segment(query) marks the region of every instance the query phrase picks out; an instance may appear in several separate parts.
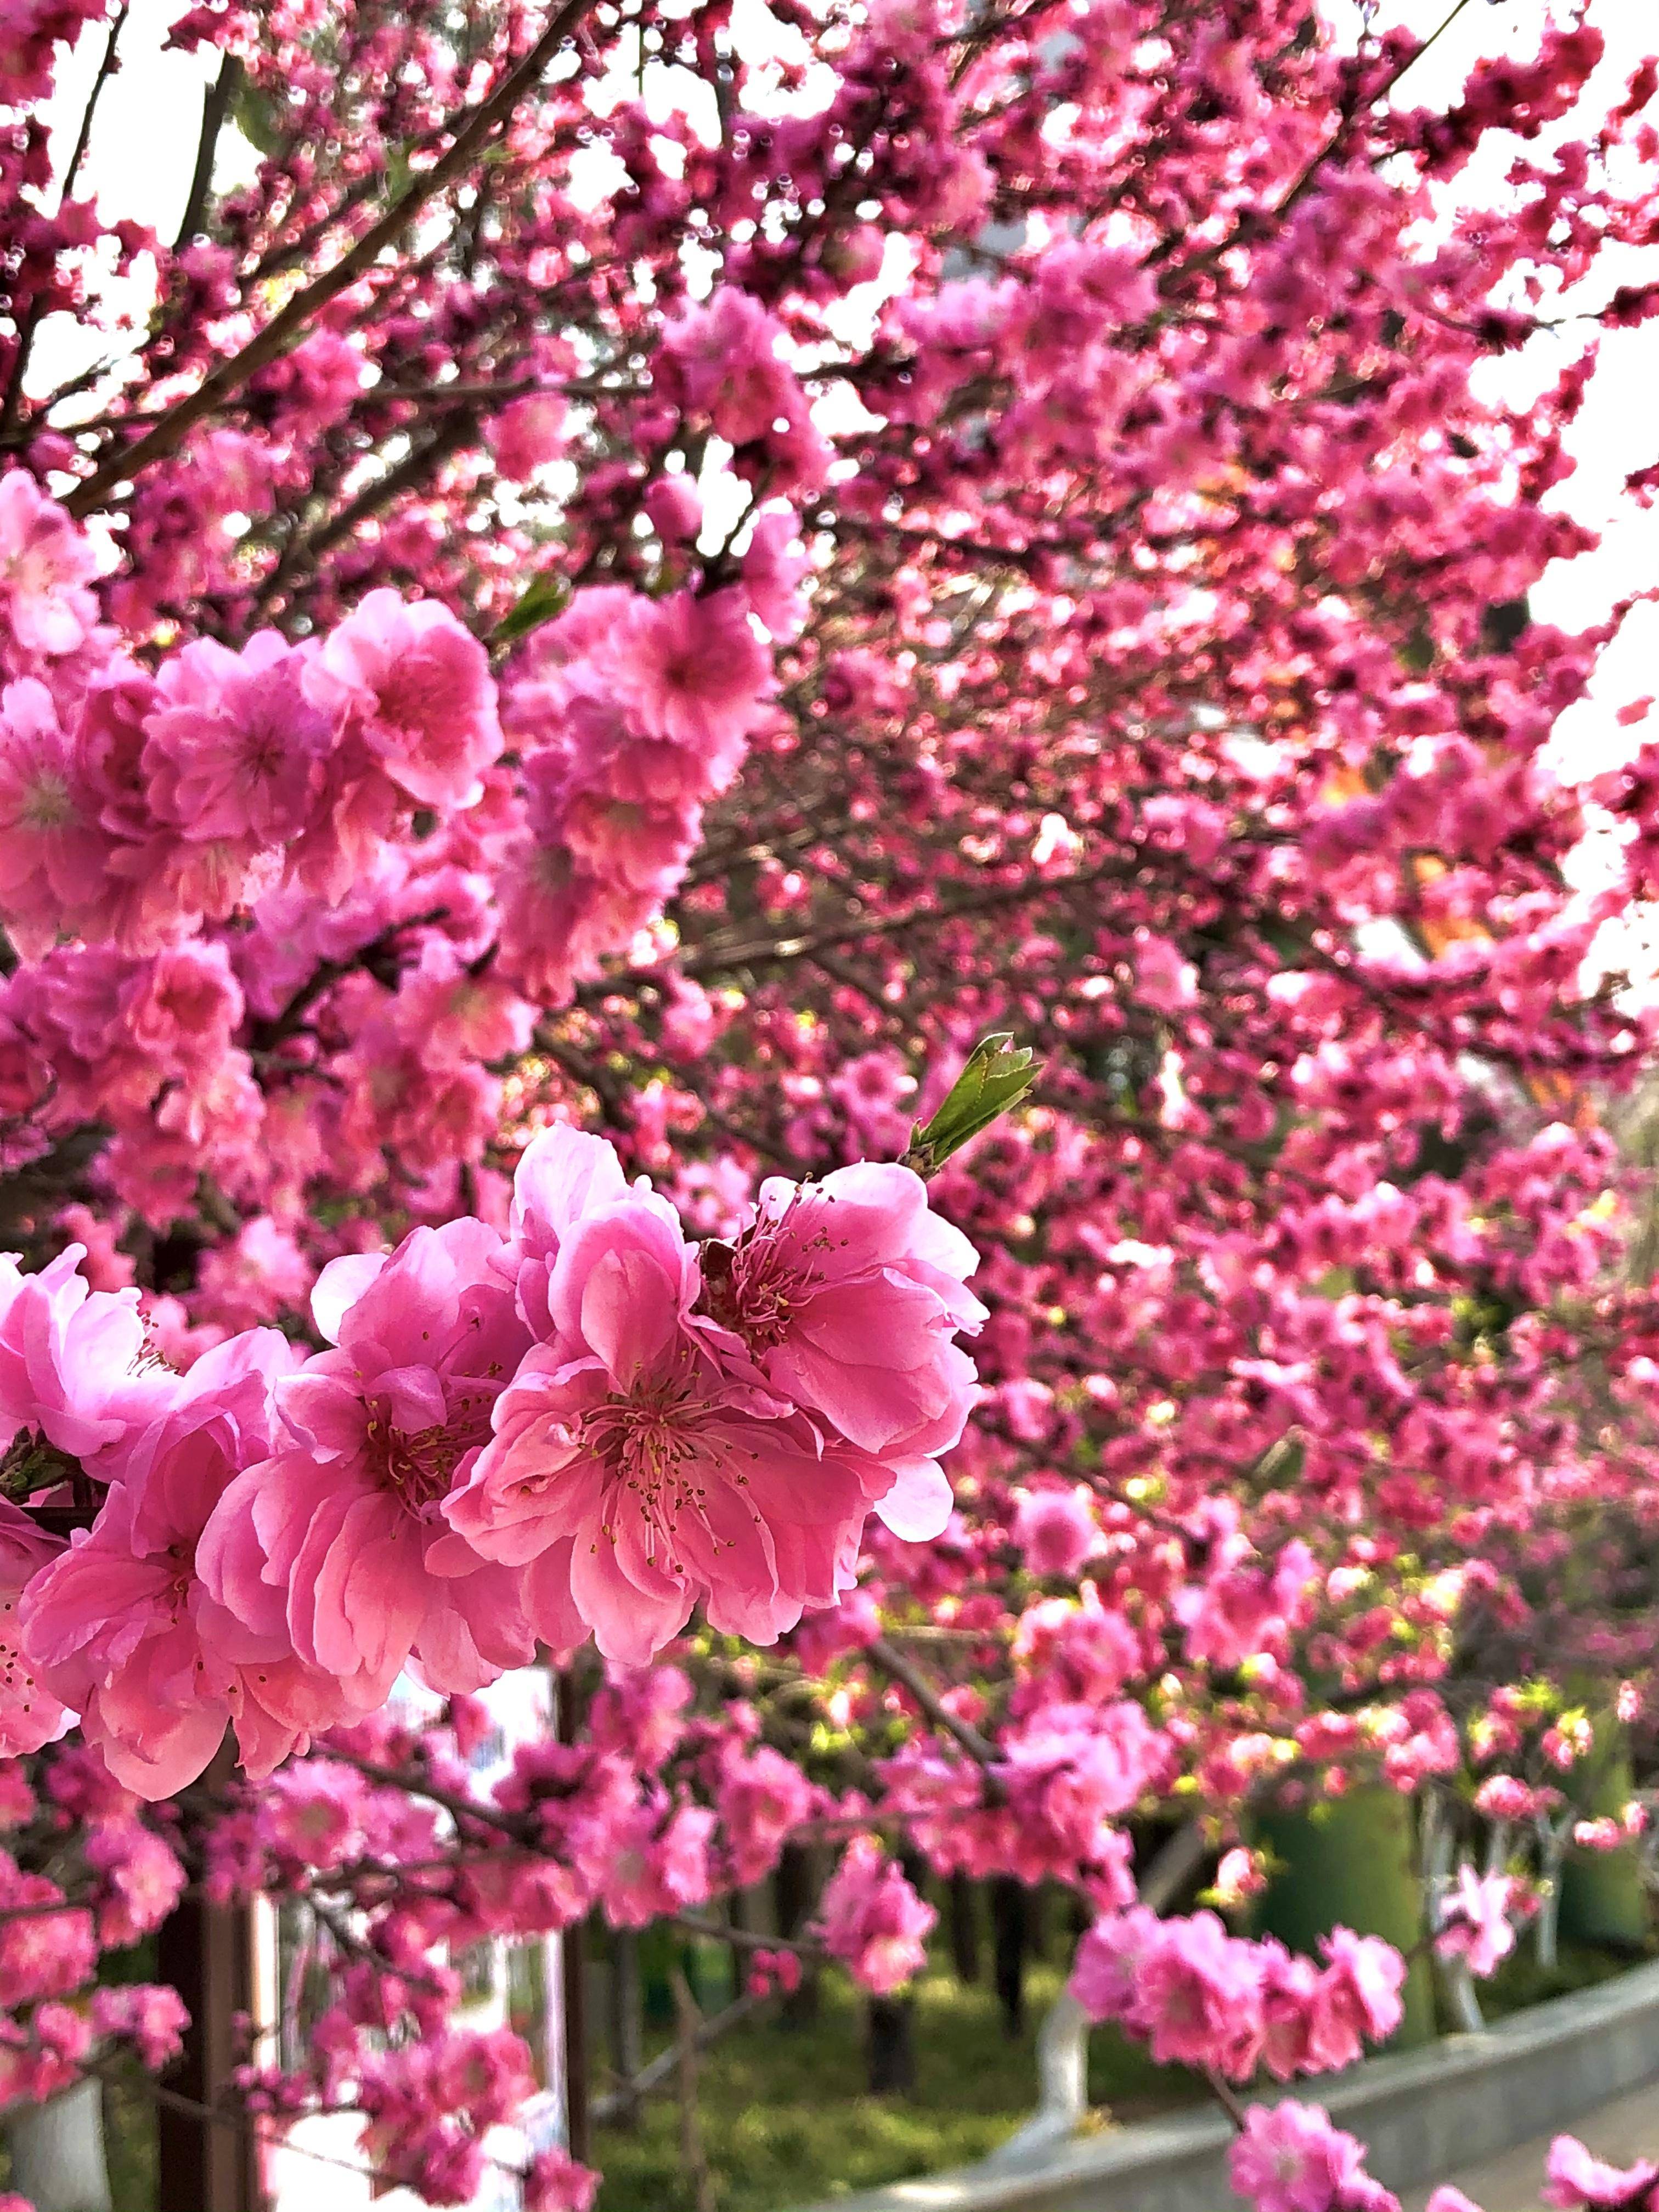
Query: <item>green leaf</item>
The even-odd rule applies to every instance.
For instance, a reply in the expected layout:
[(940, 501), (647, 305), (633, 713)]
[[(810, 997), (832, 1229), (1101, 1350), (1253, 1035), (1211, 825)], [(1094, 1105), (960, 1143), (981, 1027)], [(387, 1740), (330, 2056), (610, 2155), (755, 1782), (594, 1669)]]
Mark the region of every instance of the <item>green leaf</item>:
[(924, 1175), (933, 1172), (963, 1145), (1026, 1097), (1042, 1071), (1030, 1048), (1016, 1048), (1012, 1033), (994, 1033), (978, 1043), (944, 1102), (926, 1126), (915, 1127), (903, 1163)]
[(563, 576), (555, 574), (544, 574), (533, 579), (492, 634), (492, 642), (497, 645), (509, 644), (561, 614), (569, 600), (569, 587)]

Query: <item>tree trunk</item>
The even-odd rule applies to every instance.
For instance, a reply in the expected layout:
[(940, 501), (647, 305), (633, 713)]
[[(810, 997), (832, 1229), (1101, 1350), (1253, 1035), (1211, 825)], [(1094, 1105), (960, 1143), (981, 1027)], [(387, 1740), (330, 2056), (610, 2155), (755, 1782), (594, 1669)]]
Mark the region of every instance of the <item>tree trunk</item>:
[(953, 1968), (957, 1980), (966, 1987), (978, 1984), (981, 1972), (980, 1935), (978, 1916), (978, 1887), (966, 1873), (959, 1870), (950, 1875), (948, 1887), (947, 1925)]
[[(775, 1912), (779, 1935), (789, 1939), (797, 1936), (811, 1915), (816, 1902), (813, 1855), (807, 1846), (790, 1843), (783, 1847), (775, 1877)], [(784, 2027), (796, 2030), (805, 2029), (817, 2022), (819, 2007), (819, 1978), (817, 1960), (810, 1958), (803, 1960), (799, 1986), (784, 1997), (779, 2012)]]
[(250, 1912), (185, 1897), (157, 1930), (158, 1979), (177, 1990), (191, 2016), (180, 2054), (163, 2076), (165, 2085), (189, 2104), (162, 2105), (157, 2115), (158, 2212), (254, 2212), (260, 2202), (257, 2150), (251, 2123), (234, 2094), (234, 2074), (240, 2060), (236, 2021), (249, 2011), (252, 1996), (252, 1929)]
[[(608, 1997), (608, 2038), (611, 2066), (621, 2085), (630, 2081), (643, 2066), (643, 2015), (639, 1937), (635, 1930), (618, 1929), (612, 1933)], [(622, 2100), (612, 2124), (630, 2130), (638, 2125), (638, 2100), (619, 2091)]]
[(991, 1908), (994, 1934), (995, 1986), (1006, 2034), (1014, 2039), (1023, 2033), (1024, 2023), (1024, 1973), (1027, 1934), (1027, 1893), (1024, 1886), (1011, 1876), (997, 1876), (991, 1885)]
[(112, 2202), (105, 2158), (100, 2083), (87, 2078), (45, 2104), (19, 2106), (6, 2117), (5, 2130), (11, 2161), (11, 2185), (40, 2212), (112, 2212)]
[(907, 2095), (915, 2082), (915, 2004), (911, 1996), (871, 1996), (866, 2008), (866, 2055), (868, 2089), (872, 2095)]

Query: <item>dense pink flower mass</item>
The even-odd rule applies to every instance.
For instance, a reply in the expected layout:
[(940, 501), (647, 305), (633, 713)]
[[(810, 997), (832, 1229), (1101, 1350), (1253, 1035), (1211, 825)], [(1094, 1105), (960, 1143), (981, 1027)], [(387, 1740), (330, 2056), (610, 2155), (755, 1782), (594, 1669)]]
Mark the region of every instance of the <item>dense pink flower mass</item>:
[[(9, 1547), (21, 1632), (4, 1707), (15, 1739), (58, 1734), (68, 1705), (121, 1783), (143, 1796), (167, 1796), (202, 1771), (232, 1721), (246, 1766), (263, 1773), (319, 1729), (380, 1709), (405, 1666), (443, 1693), (472, 1692), (546, 1645), (566, 1650), (592, 1632), (605, 1656), (641, 1665), (683, 1629), (699, 1601), (714, 1628), (768, 1643), (853, 1585), (866, 1515), (888, 1511), (904, 1534), (943, 1525), (950, 1492), (921, 1449), (958, 1436), (973, 1372), (952, 1337), (982, 1313), (951, 1276), (903, 1356), (942, 1368), (946, 1384), (909, 1382), (887, 1456), (838, 1431), (818, 1401), (832, 1401), (863, 1437), (870, 1371), (856, 1298), (818, 1316), (814, 1387), (799, 1405), (759, 1369), (741, 1338), (709, 1316), (699, 1254), (666, 1200), (626, 1180), (611, 1146), (560, 1126), (535, 1139), (520, 1160), (506, 1237), (472, 1216), (411, 1231), (391, 1255), (342, 1254), (319, 1275), (312, 1310), (328, 1348), (303, 1359), (272, 1329), (229, 1336), (179, 1376), (149, 1353), (136, 1291), (89, 1291), (73, 1246), (38, 1277), (7, 1267), (0, 1322), (0, 1402), (11, 1428), (111, 1483), (94, 1520), (63, 1549), (22, 1521)], [(900, 1170), (889, 1228), (872, 1200), (859, 1216), (866, 1240), (935, 1250), (967, 1273), (975, 1255), (930, 1212), (920, 1180)], [(892, 1430), (880, 1370), (875, 1386), (882, 1434)], [(836, 1358), (849, 1364), (852, 1389), (836, 1389)], [(927, 1407), (920, 1434), (909, 1406), (920, 1389)]]
[[(1407, 1981), (1498, 1967), (1560, 1850), (1632, 1852), (1640, 1820), (1588, 1789), (1655, 1772), (1659, 1306), (1650, 1279), (1651, 988), (1620, 981), (1659, 880), (1659, 755), (1616, 647), (1638, 600), (1575, 632), (1543, 609), (1589, 538), (1573, 464), (1619, 353), (1659, 315), (1659, 76), (1617, 9), (1461, 10), (1479, 58), (1442, 99), (1402, 8), (939, 0), (626, 9), (436, 0), (162, 10), (169, 112), (214, 82), (191, 204), (133, 220), (106, 138), (139, 14), (96, 0), (32, 0), (0, 15), (0, 2093), (49, 2097), (88, 2065), (164, 2063), (182, 2025), (165, 1990), (97, 1986), (100, 1948), (137, 1942), (184, 1893), (291, 1906), (322, 2011), (234, 2086), (264, 2122), (352, 2112), (379, 2179), (453, 2203), (506, 2157), (526, 2202), (585, 2209), (593, 2177), (507, 2136), (532, 2076), (515, 2037), (466, 2026), (456, 1959), (600, 1916), (634, 1927), (840, 1850), (828, 1890), (752, 1960), (756, 2003), (825, 1948), (876, 1991), (919, 1970), (935, 1880), (1055, 1885), (1087, 1918), (1073, 1984), (1090, 2012), (1218, 2081), (1297, 2084), (1395, 2035)], [(1492, 1876), (1431, 1883), (1410, 1942), (1327, 1926), (1304, 1954), (1241, 1930), (1282, 1879), (1262, 1818), (1325, 1802), (1406, 1819)], [(1354, 2145), (1310, 2106), (1247, 2117), (1234, 2176), (1264, 2212), (1386, 2212)], [(493, 1676), (556, 1658), (560, 1712), (494, 1766)], [(1562, 2203), (1609, 2208), (1655, 2189), (1566, 2148), (1551, 2169)], [(1620, 517), (1659, 493), (1638, 425)]]

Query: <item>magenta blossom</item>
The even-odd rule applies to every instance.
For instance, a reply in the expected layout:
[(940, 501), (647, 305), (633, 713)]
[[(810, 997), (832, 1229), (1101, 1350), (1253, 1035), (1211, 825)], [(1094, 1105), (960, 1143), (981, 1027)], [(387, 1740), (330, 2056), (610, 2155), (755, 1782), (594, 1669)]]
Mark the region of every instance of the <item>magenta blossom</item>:
[(1382, 2212), (1385, 2207), (1398, 2212), (1397, 2201), (1364, 2172), (1364, 2148), (1355, 2137), (1334, 2127), (1323, 2108), (1286, 2100), (1272, 2108), (1252, 2105), (1245, 2113), (1243, 2128), (1230, 2150), (1230, 2174), (1234, 2189), (1262, 2212)]
[(495, 1437), (442, 1509), (475, 1553), (515, 1565), (537, 1561), (550, 1578), (567, 1566), (574, 1606), (608, 1658), (640, 1665), (680, 1631), (701, 1596), (716, 1628), (768, 1643), (799, 1620), (804, 1607), (830, 1605), (849, 1583), (865, 1516), (890, 1480), (882, 1465), (839, 1443), (828, 1444), (695, 1310), (702, 1287), (696, 1259), (671, 1206), (638, 1189), (576, 1219), (562, 1240), (546, 1287), (551, 1340), (531, 1350), (494, 1413)]
[(79, 1268), (85, 1248), (72, 1243), (37, 1274), (21, 1276), (9, 1255), (0, 1255), (0, 1424), (9, 1434), (26, 1425), (88, 1472), (105, 1479), (119, 1472), (122, 1455), (167, 1401), (177, 1379), (150, 1355), (137, 1291), (92, 1291)]
[(1464, 1959), (1471, 1973), (1480, 1979), (1490, 1976), (1514, 1948), (1516, 1937), (1510, 1917), (1517, 1885), (1504, 1875), (1479, 1876), (1467, 1863), (1459, 1867), (1456, 1889), (1441, 1903), (1441, 1925), (1435, 1936), (1435, 1948), (1443, 1957)]
[(74, 1716), (40, 1684), (22, 1650), (18, 1616), (20, 1596), (33, 1577), (65, 1549), (63, 1540), (46, 1534), (18, 1506), (9, 1500), (0, 1500), (0, 1758), (15, 1759), (63, 1735)]
[(89, 586), (96, 568), (95, 556), (85, 537), (60, 507), (46, 496), (26, 471), (15, 469), (0, 477), (0, 601), (6, 625), (18, 645), (30, 653), (53, 657), (72, 653), (84, 641), (97, 618), (97, 602)]

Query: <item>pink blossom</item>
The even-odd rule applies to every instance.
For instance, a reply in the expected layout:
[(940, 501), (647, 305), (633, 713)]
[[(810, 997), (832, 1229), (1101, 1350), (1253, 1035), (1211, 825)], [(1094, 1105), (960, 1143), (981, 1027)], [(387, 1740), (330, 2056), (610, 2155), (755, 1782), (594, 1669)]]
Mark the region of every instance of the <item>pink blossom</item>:
[(559, 459), (567, 441), (566, 420), (569, 407), (562, 392), (550, 391), (526, 392), (508, 403), (487, 426), (486, 433), (497, 470), (504, 477), (516, 483), (526, 483), (538, 470)]
[(936, 1923), (936, 1912), (918, 1896), (900, 1868), (871, 1836), (854, 1837), (823, 1894), (818, 1914), (822, 1939), (830, 1955), (842, 1960), (862, 1985), (878, 1996), (890, 1993), (915, 1977), (926, 1965), (925, 1939)]
[(1166, 1923), (1163, 1940), (1140, 1966), (1135, 2004), (1149, 2024), (1149, 2045), (1157, 2062), (1214, 2067), (1237, 2078), (1248, 2078), (1260, 2052), (1263, 2034), (1261, 1972), (1251, 1946), (1230, 1936), (1216, 1915), (1204, 1911)]
[(736, 447), (766, 438), (779, 418), (791, 415), (799, 404), (799, 386), (778, 356), (781, 327), (748, 293), (731, 286), (720, 286), (702, 304), (689, 304), (665, 328), (662, 351), (665, 365), (676, 372), (682, 405), (709, 417), (717, 434)]
[(76, 1530), (68, 1550), (33, 1580), (21, 1605), (25, 1652), (43, 1680), (80, 1715), (82, 1730), (122, 1784), (146, 1798), (170, 1796), (204, 1770), (234, 1717), (247, 1765), (271, 1765), (292, 1748), (301, 1729), (274, 1723), (270, 1705), (293, 1668), (279, 1652), (256, 1655), (264, 1664), (240, 1668), (201, 1579), (197, 1550), (215, 1508), (240, 1469), (268, 1452), (272, 1431), (271, 1382), (292, 1364), (293, 1352), (277, 1332), (263, 1330), (207, 1353), (177, 1386), (173, 1402), (143, 1432), (89, 1530)]
[(1399, 2027), (1403, 2009), (1400, 1993), (1406, 1977), (1406, 1962), (1392, 1946), (1374, 1936), (1360, 1936), (1340, 1926), (1320, 1941), (1327, 1962), (1313, 1991), (1307, 2042), (1310, 2070), (1337, 2070), (1362, 2056), (1364, 2043), (1384, 2041)]
[(112, 1820), (94, 1825), (82, 1844), (87, 1865), (100, 1878), (96, 1923), (100, 1944), (118, 1948), (133, 1943), (161, 1924), (185, 1887), (185, 1869), (174, 1851), (157, 1835), (137, 1821)]
[(272, 631), (256, 633), (239, 655), (208, 638), (196, 641), (166, 663), (160, 679), (160, 698), (146, 721), (143, 763), (155, 813), (192, 842), (240, 841), (252, 852), (286, 842), (303, 827), (321, 787), (324, 760), (336, 740), (337, 720), (307, 696), (304, 679), (310, 656)]
[(0, 1255), (0, 1421), (11, 1431), (26, 1426), (90, 1472), (101, 1476), (118, 1471), (123, 1453), (168, 1400), (175, 1378), (149, 1358), (137, 1291), (93, 1291), (77, 1267), (83, 1249), (72, 1243), (37, 1274), (20, 1278), (11, 1261)]
[(979, 1328), (986, 1310), (964, 1286), (978, 1260), (968, 1240), (930, 1210), (923, 1180), (903, 1166), (862, 1164), (834, 1171), (818, 1184), (802, 1187), (777, 1177), (763, 1183), (756, 1219), (724, 1254), (709, 1255), (710, 1310), (740, 1335), (769, 1383), (799, 1404), (827, 1419), (852, 1443), (894, 1465), (897, 1480), (878, 1509), (891, 1528), (912, 1541), (937, 1536), (950, 1512), (950, 1491), (936, 1457), (958, 1443), (975, 1397), (975, 1370), (953, 1334)]
[(572, 2160), (564, 2151), (556, 2148), (538, 2153), (532, 2158), (523, 2181), (524, 2212), (592, 2212), (599, 2185), (599, 2174)]
[(1481, 1978), (1490, 1976), (1514, 1948), (1516, 1937), (1510, 1917), (1516, 1887), (1510, 1876), (1479, 1876), (1467, 1863), (1459, 1866), (1456, 1889), (1441, 1902), (1441, 1924), (1435, 1936), (1435, 1948), (1443, 1957), (1464, 1959), (1472, 1974)]
[(31, 654), (61, 656), (74, 652), (84, 641), (96, 619), (96, 600), (88, 586), (96, 570), (95, 557), (87, 538), (59, 506), (45, 495), (27, 472), (14, 468), (0, 477), (0, 600), (7, 625), (18, 645)]
[(501, 743), (494, 688), (483, 648), (441, 603), (407, 604), (392, 590), (369, 592), (352, 615), (333, 630), (307, 672), (307, 694), (325, 708), (344, 708), (369, 754), (395, 784), (422, 805), (447, 808), (467, 807), (482, 793), (482, 773), (499, 757)]
[(31, 677), (9, 685), (0, 696), (0, 912), (19, 951), (32, 958), (46, 951), (92, 896), (103, 877), (109, 842), (96, 824), (95, 809), (78, 775), (72, 740), (60, 726), (56, 707), (45, 684)]
[(1243, 2128), (1229, 2153), (1229, 2171), (1234, 2190), (1263, 2212), (1380, 2212), (1387, 2206), (1398, 2212), (1397, 2202), (1364, 2174), (1364, 2148), (1355, 2137), (1334, 2128), (1322, 2108), (1285, 2100), (1271, 2108), (1254, 2105), (1247, 2109)]
[(61, 1736), (74, 1719), (64, 1705), (41, 1686), (22, 1650), (18, 1615), (20, 1596), (33, 1576), (64, 1550), (64, 1540), (46, 1534), (21, 1508), (7, 1499), (0, 1501), (0, 1758), (15, 1759)]
[(1590, 2212), (1624, 2212), (1624, 2208), (1639, 2206), (1659, 2181), (1659, 2164), (1644, 2158), (1629, 2168), (1618, 2168), (1594, 2156), (1581, 2141), (1564, 2134), (1553, 2138), (1547, 2154), (1543, 2202), (1565, 2212), (1579, 2212), (1579, 2208), (1590, 2208)]
[(462, 1218), (438, 1230), (416, 1229), (389, 1258), (356, 1255), (332, 1262), (319, 1279), (313, 1302), (319, 1327), (337, 1345), (283, 1380), (276, 1391), (283, 1429), (267, 1463), (251, 1467), (228, 1491), (203, 1546), (203, 1574), (218, 1605), (269, 1639), (286, 1636), (302, 1664), (337, 1682), (343, 1699), (357, 1711), (376, 1708), (412, 1654), (439, 1686), (470, 1690), (530, 1656), (535, 1638), (521, 1609), (519, 1577), (488, 1566), (448, 1531), (441, 1510), (452, 1487), (464, 1484), (489, 1431), (490, 1410), (528, 1340), (497, 1264), (501, 1240), (480, 1222)]
[[(92, 2025), (99, 2036), (121, 2039), (131, 2042), (145, 2068), (159, 2072), (180, 2049), (190, 2015), (175, 1990), (151, 1984), (95, 1989), (92, 1997)], [(0, 2198), (0, 2212), (4, 2212), (4, 2200)]]
[(1091, 1507), (1091, 1495), (1085, 1486), (1078, 1485), (1064, 1490), (1046, 1488), (1018, 1492), (1012, 1532), (1028, 1572), (1042, 1577), (1073, 1581), (1096, 1548), (1099, 1539)]
[(890, 1479), (882, 1465), (841, 1443), (829, 1445), (750, 1368), (723, 1352), (719, 1334), (694, 1314), (702, 1284), (673, 1209), (639, 1189), (576, 1219), (561, 1242), (546, 1288), (552, 1339), (530, 1351), (494, 1413), (495, 1437), (442, 1510), (476, 1553), (514, 1565), (533, 1561), (550, 1580), (568, 1573), (570, 1597), (607, 1657), (639, 1665), (681, 1630), (700, 1595), (715, 1626), (769, 1643), (808, 1606), (830, 1604), (848, 1583), (863, 1517)]
[(701, 752), (708, 759), (710, 779), (718, 787), (735, 768), (741, 742), (751, 731), (760, 705), (775, 686), (771, 654), (752, 627), (745, 598), (740, 591), (730, 590), (702, 599), (683, 591), (639, 609), (600, 665), (643, 735)]
[(1166, 1923), (1151, 1909), (1137, 1905), (1098, 1918), (1080, 1940), (1068, 1987), (1092, 2020), (1119, 2021), (1135, 2033), (1145, 2033), (1148, 2022), (1139, 1996), (1143, 1968), (1165, 1942)]

